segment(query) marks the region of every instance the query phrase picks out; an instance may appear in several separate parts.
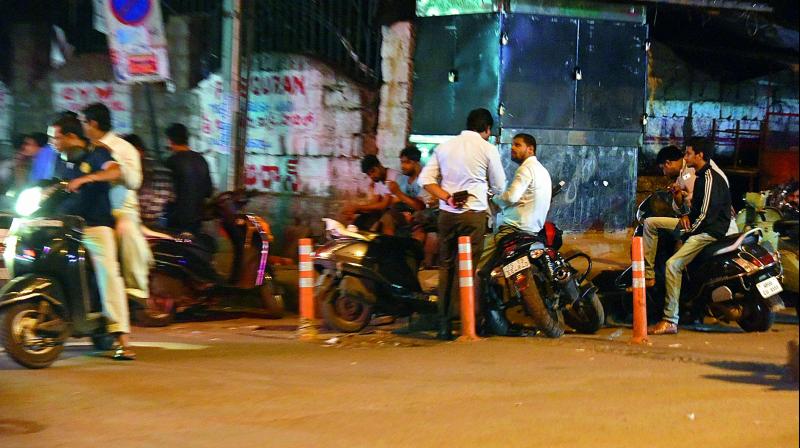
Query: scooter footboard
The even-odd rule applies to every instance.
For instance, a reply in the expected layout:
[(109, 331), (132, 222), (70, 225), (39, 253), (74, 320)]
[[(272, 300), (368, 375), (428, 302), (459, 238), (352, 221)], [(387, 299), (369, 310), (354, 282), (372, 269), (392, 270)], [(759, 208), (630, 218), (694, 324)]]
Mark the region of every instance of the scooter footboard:
[(58, 281), (52, 278), (39, 276), (32, 274), (29, 274), (16, 277), (4, 285), (0, 291), (0, 308), (6, 307), (14, 304), (32, 300), (46, 300), (53, 306), (64, 309), (66, 305), (63, 301), (65, 298), (64, 290)]

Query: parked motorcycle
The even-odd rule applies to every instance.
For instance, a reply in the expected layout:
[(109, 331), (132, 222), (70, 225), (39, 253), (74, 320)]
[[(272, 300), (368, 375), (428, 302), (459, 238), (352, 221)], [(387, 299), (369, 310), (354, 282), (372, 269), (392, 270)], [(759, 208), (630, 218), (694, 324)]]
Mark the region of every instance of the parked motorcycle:
[(133, 315), (136, 323), (145, 326), (164, 326), (170, 324), (177, 313), (193, 308), (208, 309), (219, 305), (221, 300), (227, 297), (235, 297), (239, 300), (255, 299), (255, 303), (236, 308), (237, 311), (255, 311), (269, 318), (280, 318), (284, 311), (283, 290), (276, 284), (268, 264), (269, 246), (272, 236), (269, 226), (263, 218), (250, 213), (241, 213), (242, 209), (254, 192), (237, 191), (220, 193), (209, 202), (210, 217), (218, 220), (221, 232), (232, 248), (233, 260), (225, 260), (214, 238), (203, 234), (150, 232), (146, 233), (155, 259), (155, 266), (150, 273), (150, 297), (143, 306), (134, 306)]
[[(597, 288), (586, 280), (591, 270), (591, 258), (580, 251), (565, 258), (559, 251), (562, 244), (562, 231), (551, 222), (546, 222), (544, 228), (537, 234), (519, 231), (506, 235), (498, 242), (496, 255), (485, 270), (489, 273), (481, 281), (487, 306), (487, 322), (494, 333), (505, 336), (516, 336), (537, 329), (549, 337), (560, 337), (565, 332), (559, 323), (559, 314), (563, 319), (564, 323), (579, 332), (591, 334), (599, 330), (605, 322), (604, 309), (596, 293)], [(571, 265), (571, 260), (584, 259), (587, 263), (586, 269), (581, 273)], [(553, 198), (561, 191), (566, 182), (562, 181), (553, 188)]]
[(17, 201), (17, 217), (13, 221), (5, 245), (4, 259), (11, 279), (0, 291), (0, 342), (10, 357), (18, 363), (29, 368), (45, 368), (57, 359), (69, 337), (91, 337), (94, 346), (101, 350), (110, 350), (115, 340), (106, 330), (94, 271), (90, 255), (82, 243), (84, 219), (74, 216), (57, 216), (54, 212), (67, 195), (65, 182), (42, 187), (29, 188), (20, 194)]
[[(705, 247), (684, 271), (680, 299), (681, 323), (691, 323), (701, 321), (705, 315), (726, 323), (735, 322), (744, 330), (749, 332), (769, 330), (774, 321), (775, 312), (783, 309), (784, 305), (779, 294), (783, 289), (779, 280), (783, 274), (779, 256), (761, 246), (759, 242), (763, 235), (763, 229), (755, 228), (744, 233), (729, 235)], [(660, 231), (654, 266), (656, 277), (656, 286), (647, 290), (648, 320), (653, 321), (660, 319), (665, 299), (665, 271), (666, 261), (675, 251), (677, 231)], [(640, 204), (636, 214), (638, 223), (634, 235), (642, 236), (645, 219), (651, 216), (674, 216), (672, 209), (664, 205), (669, 201), (669, 192), (658, 191), (647, 198)], [(630, 268), (617, 278), (616, 287), (622, 290), (631, 284), (631, 272)]]
[(423, 255), (422, 244), (413, 239), (383, 235), (347, 227), (336, 221), (328, 218), (324, 220), (330, 241), (316, 249), (312, 257), (314, 268), (319, 274), (314, 296), (321, 305), (322, 314), (327, 325), (338, 331), (350, 333), (359, 331), (367, 325), (374, 314), (384, 314), (401, 317), (410, 315), (415, 312), (432, 314), (437, 311), (436, 289), (438, 281), (438, 270), (419, 270)]

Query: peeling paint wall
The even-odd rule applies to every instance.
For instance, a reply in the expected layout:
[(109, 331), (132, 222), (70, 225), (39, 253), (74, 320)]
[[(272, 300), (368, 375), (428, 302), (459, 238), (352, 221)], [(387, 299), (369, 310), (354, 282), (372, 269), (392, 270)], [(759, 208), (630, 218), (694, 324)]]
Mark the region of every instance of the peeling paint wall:
[[(652, 173), (655, 156), (661, 147), (671, 144), (682, 145), (685, 137), (694, 136), (709, 136), (714, 127), (719, 131), (717, 159), (724, 164), (732, 164), (737, 125), (739, 129), (740, 148), (757, 150), (761, 124), (768, 112), (799, 113), (797, 75), (786, 71), (766, 77), (732, 83), (719, 82), (707, 74), (692, 68), (679, 58), (666, 46), (654, 42), (649, 53), (648, 100), (647, 106), (648, 122), (646, 126), (639, 167), (641, 172)], [(791, 119), (771, 117), (771, 128), (779, 130), (791, 130)]]

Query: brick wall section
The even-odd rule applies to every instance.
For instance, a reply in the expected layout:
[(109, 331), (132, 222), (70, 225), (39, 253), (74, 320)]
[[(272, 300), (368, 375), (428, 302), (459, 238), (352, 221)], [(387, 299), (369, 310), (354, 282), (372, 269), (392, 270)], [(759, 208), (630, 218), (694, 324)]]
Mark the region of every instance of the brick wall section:
[(380, 149), (380, 158), (384, 165), (399, 169), (399, 153), (406, 145), (411, 128), (411, 105), (414, 43), (413, 26), (411, 22), (397, 22), (389, 26), (384, 26), (382, 30), (383, 36), (383, 45), (381, 50), (384, 84), (381, 88), (378, 132), (377, 137), (377, 144)]

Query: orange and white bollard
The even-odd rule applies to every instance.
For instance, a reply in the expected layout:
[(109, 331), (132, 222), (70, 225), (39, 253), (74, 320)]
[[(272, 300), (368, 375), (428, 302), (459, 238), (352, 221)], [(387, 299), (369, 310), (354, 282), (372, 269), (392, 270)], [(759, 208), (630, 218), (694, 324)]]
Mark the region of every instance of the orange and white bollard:
[(299, 307), (300, 313), (299, 324), (297, 330), (297, 334), (300, 339), (307, 340), (311, 340), (316, 339), (317, 333), (317, 329), (314, 320), (315, 311), (314, 308), (314, 288), (313, 267), (311, 259), (312, 244), (311, 239), (305, 238), (299, 240)]
[(632, 243), (632, 251), (631, 255), (632, 263), (633, 310), (633, 333), (631, 343), (638, 344), (647, 342), (646, 292), (645, 279), (643, 238), (639, 236), (634, 236)]
[(469, 236), (461, 236), (458, 240), (458, 269), (460, 293), (461, 336), (457, 339), (460, 341), (467, 341), (480, 340), (476, 333), (475, 322), (475, 305), (474, 282), (474, 276), (471, 251), (471, 241)]

